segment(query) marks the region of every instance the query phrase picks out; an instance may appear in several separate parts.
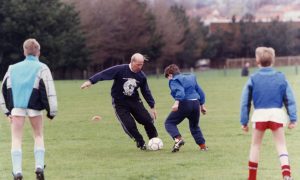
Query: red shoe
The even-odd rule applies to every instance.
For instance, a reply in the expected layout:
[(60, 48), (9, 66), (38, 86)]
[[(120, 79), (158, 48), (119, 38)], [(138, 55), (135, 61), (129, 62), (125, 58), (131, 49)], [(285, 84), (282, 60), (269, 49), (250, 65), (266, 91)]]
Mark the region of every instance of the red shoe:
[(204, 144), (200, 144), (199, 147), (200, 145), (200, 150), (203, 151), (208, 151), (208, 147)]

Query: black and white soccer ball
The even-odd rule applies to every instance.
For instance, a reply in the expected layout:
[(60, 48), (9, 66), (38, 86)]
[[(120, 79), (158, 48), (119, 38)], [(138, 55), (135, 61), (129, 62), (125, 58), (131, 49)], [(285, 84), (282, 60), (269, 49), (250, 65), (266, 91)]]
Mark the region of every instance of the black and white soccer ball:
[(154, 151), (159, 150), (163, 148), (163, 143), (161, 139), (157, 137), (150, 139), (148, 143), (148, 148), (149, 150), (153, 150)]

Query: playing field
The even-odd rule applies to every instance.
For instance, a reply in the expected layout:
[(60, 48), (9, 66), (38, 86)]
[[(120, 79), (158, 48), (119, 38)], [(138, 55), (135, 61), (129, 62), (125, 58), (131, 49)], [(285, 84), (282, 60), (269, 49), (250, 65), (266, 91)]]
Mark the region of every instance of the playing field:
[[(240, 70), (231, 70), (226, 72), (222, 71), (210, 71), (198, 73), (198, 81), (206, 94), (208, 114), (201, 117), (200, 123), (210, 151), (204, 152), (199, 151), (188, 129), (188, 122), (184, 121), (179, 127), (186, 143), (178, 153), (170, 153), (173, 142), (164, 128), (164, 121), (170, 110), (173, 101), (170, 96), (167, 79), (162, 78), (150, 77), (148, 82), (156, 101), (156, 106), (158, 113), (158, 118), (155, 123), (158, 129), (159, 135), (164, 143), (164, 148), (159, 151), (142, 151), (136, 148), (134, 142), (126, 135), (115, 117), (111, 104), (110, 89), (112, 82), (101, 82), (87, 90), (80, 90), (80, 86), (83, 81), (56, 81), (56, 87), (58, 96), (59, 110), (58, 116), (52, 121), (45, 120), (46, 167), (45, 174), (47, 180), (173, 180), (197, 180), (247, 180), (248, 156), (251, 137), (251, 133), (246, 134), (241, 131), (239, 121), (239, 107), (242, 88), (247, 79), (240, 77)], [(280, 180), (282, 175), (275, 147), (270, 132), (268, 131), (263, 142), (258, 173), (258, 180)], [(11, 173), (10, 142), (10, 132), (9, 123), (1, 113), (0, 118), (0, 180), (12, 179)], [(300, 126), (293, 130), (286, 130), (287, 142), (293, 175), (295, 180), (300, 179)], [(33, 145), (32, 133), (27, 121), (23, 143), (23, 169), (24, 179), (29, 180), (35, 179), (34, 168)], [(280, 69), (285, 72), (292, 87), (300, 108), (300, 75), (295, 75), (295, 71), (293, 67)], [(100, 115), (104, 118), (99, 122), (91, 122), (91, 118), (95, 115)], [(144, 129), (139, 125), (140, 132), (146, 137)]]

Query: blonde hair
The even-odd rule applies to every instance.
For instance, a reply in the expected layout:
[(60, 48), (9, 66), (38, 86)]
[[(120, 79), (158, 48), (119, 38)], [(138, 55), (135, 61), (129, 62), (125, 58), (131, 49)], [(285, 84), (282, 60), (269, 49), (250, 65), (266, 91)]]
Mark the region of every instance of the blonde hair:
[(256, 48), (256, 59), (257, 63), (261, 65), (263, 67), (265, 67), (273, 65), (275, 62), (275, 50), (273, 48), (267, 47), (260, 47)]
[(40, 45), (36, 39), (30, 38), (31, 39), (27, 39), (23, 44), (23, 48), (25, 56), (30, 55), (36, 56), (39, 55), (40, 49)]

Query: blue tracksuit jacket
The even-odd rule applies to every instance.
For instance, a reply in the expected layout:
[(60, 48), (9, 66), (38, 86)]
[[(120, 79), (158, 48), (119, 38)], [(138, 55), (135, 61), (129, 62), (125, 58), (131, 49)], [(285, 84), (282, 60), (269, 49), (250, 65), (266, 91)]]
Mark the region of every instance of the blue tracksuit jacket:
[(172, 97), (176, 100), (180, 100), (178, 101), (185, 100), (198, 99), (201, 105), (205, 103), (205, 95), (203, 91), (196, 81), (196, 76), (191, 74), (177, 74), (169, 81), (169, 85), (171, 92)]
[(249, 120), (249, 115), (251, 107), (251, 102), (252, 100), (255, 109), (280, 108), (282, 108), (284, 104), (285, 106), (291, 122), (295, 122), (297, 119), (296, 109), (296, 105), (294, 97), (291, 88), (286, 79), (283, 73), (277, 71), (270, 67), (264, 67), (257, 72), (251, 75), (243, 89), (241, 100), (241, 106), (240, 123), (243, 125), (247, 125)]

